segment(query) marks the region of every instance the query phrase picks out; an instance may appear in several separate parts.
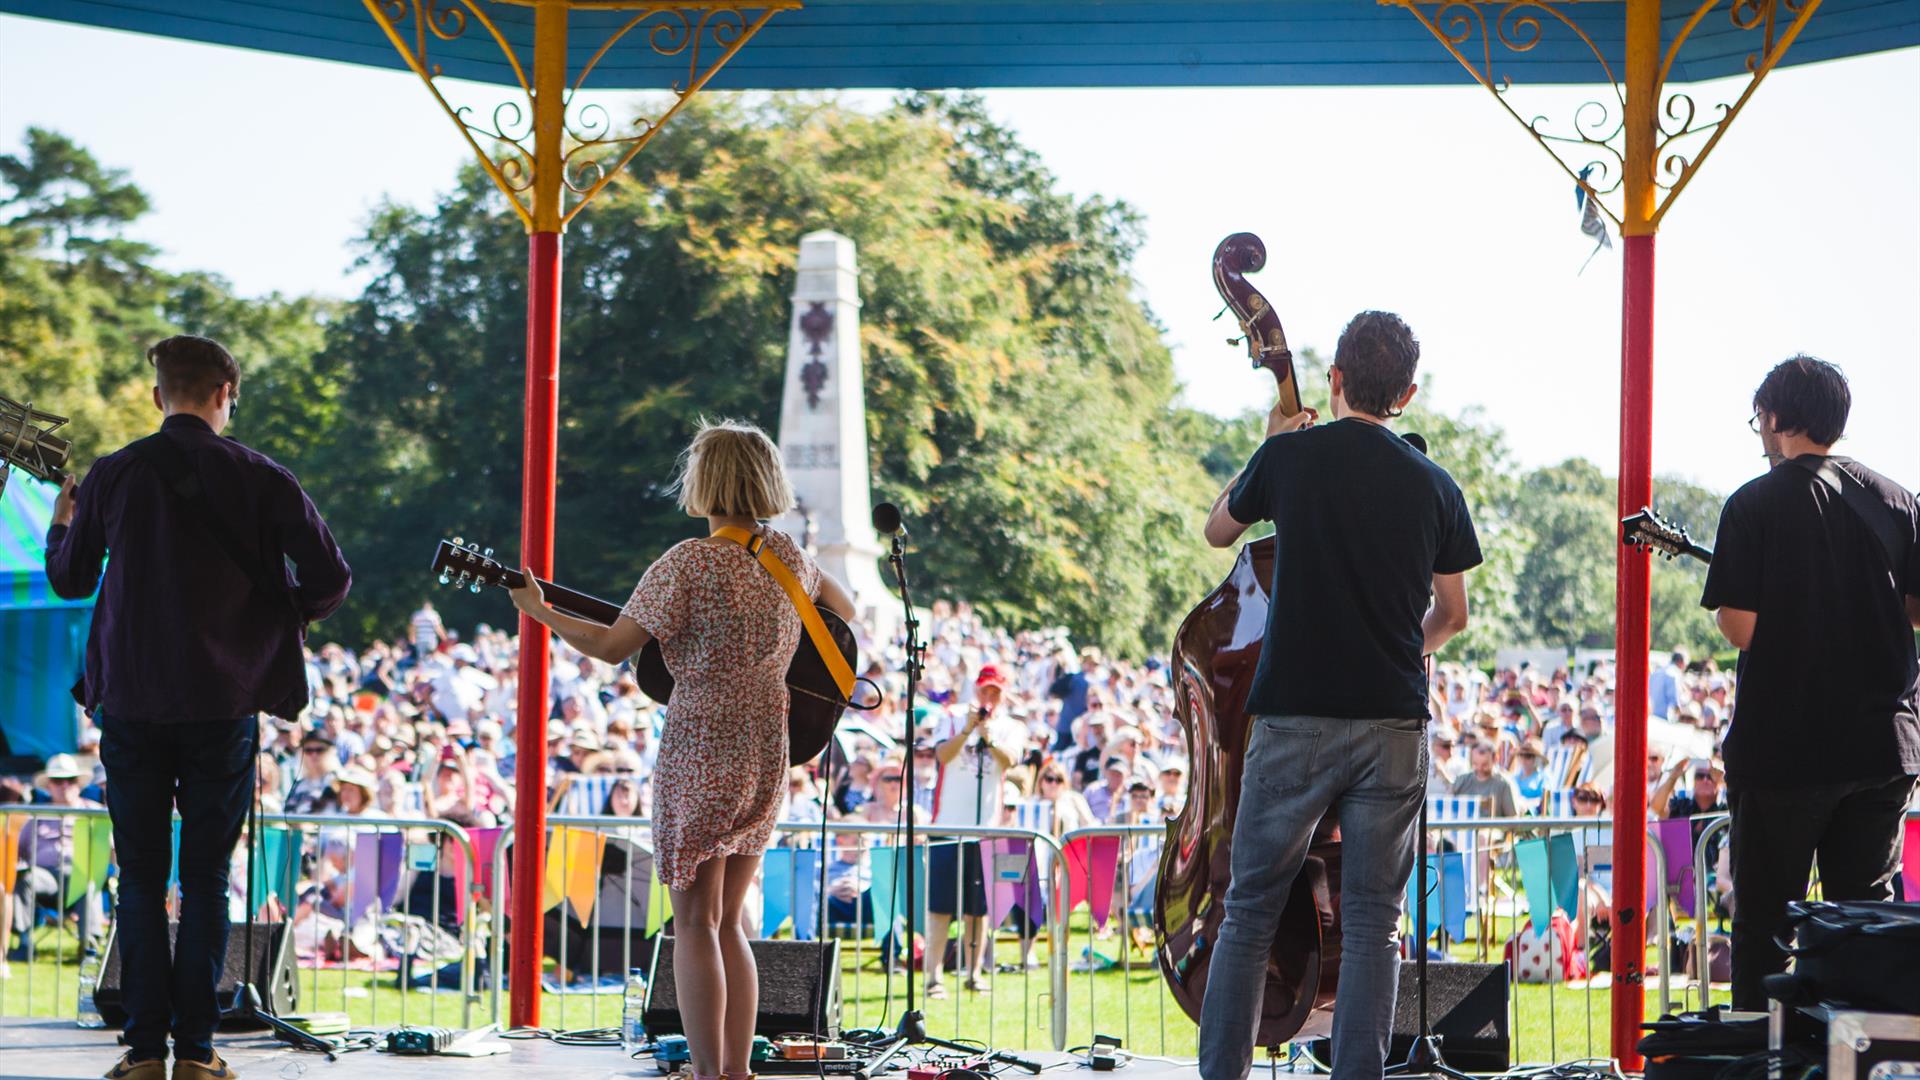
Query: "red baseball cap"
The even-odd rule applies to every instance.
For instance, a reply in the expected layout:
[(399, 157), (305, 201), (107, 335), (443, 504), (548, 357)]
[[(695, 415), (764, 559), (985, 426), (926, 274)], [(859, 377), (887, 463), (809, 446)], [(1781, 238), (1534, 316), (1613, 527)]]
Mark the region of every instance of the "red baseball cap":
[(995, 664), (987, 664), (982, 666), (976, 678), (976, 686), (994, 685), (1005, 687), (1007, 679)]

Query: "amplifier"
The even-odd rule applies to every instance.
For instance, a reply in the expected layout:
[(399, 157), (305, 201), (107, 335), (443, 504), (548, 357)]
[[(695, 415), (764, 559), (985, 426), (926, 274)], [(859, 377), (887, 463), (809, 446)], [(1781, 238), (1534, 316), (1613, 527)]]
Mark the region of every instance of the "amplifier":
[[(1456, 1070), (1478, 1073), (1503, 1073), (1510, 1067), (1509, 1002), (1510, 986), (1504, 964), (1428, 962), (1428, 1015), (1446, 1063)], [(1390, 1066), (1406, 1061), (1420, 1030), (1418, 963), (1402, 960), (1399, 970), (1392, 1035), (1386, 1063)], [(1320, 1039), (1310, 1044), (1316, 1057), (1332, 1066), (1332, 1040)]]
[[(838, 941), (808, 942), (785, 940), (755, 940), (750, 943), (759, 974), (760, 997), (754, 1032), (769, 1038), (798, 1033), (817, 1033), (824, 1038), (837, 1037), (840, 1009), (840, 962)], [(685, 1034), (675, 992), (672, 958), (674, 939), (664, 933), (657, 938), (649, 970), (642, 1026), (650, 1037)]]
[[(263, 1026), (230, 1015), (236, 1004), (236, 989), (246, 973), (261, 995), (263, 1008), (278, 1016), (296, 1011), (298, 986), (287, 934), (289, 923), (254, 923), (252, 936), (255, 956), (251, 965), (246, 961), (247, 927), (243, 924), (233, 926), (228, 934), (226, 959), (217, 986), (217, 1001), (222, 1013), (222, 1030), (254, 1029)], [(96, 1008), (108, 1027), (123, 1028), (127, 1019), (124, 1001), (124, 964), (118, 927), (110, 934), (100, 979), (95, 992)], [(178, 922), (168, 922), (169, 951), (178, 935)]]

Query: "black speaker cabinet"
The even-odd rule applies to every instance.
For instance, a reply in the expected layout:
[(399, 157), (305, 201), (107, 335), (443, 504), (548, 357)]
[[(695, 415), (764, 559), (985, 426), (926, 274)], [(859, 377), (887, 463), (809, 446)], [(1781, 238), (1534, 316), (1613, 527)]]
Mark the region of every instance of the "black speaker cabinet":
[[(1456, 1070), (1478, 1073), (1503, 1073), (1510, 1067), (1509, 978), (1504, 964), (1428, 962), (1428, 1014), (1446, 1063)], [(1387, 1062), (1390, 1066), (1405, 1061), (1420, 1030), (1418, 964), (1404, 959), (1399, 969), (1394, 1021)], [(1321, 1039), (1310, 1044), (1316, 1057), (1332, 1066), (1332, 1040)]]
[[(221, 1030), (241, 1030), (260, 1026), (224, 1016), (235, 1006), (237, 986), (248, 971), (267, 1011), (277, 1014), (294, 1012), (297, 1002), (297, 980), (288, 935), (289, 923), (254, 923), (252, 939), (254, 956), (250, 966), (246, 955), (248, 937), (246, 924), (236, 924), (230, 929), (224, 966), (216, 990), (218, 1003), (223, 1015)], [(123, 1028), (127, 1020), (123, 989), (125, 978), (118, 928), (109, 937), (105, 961), (95, 995), (96, 1007), (108, 1027)], [(168, 922), (169, 950), (178, 934), (178, 922)]]
[[(837, 1037), (840, 1008), (840, 963), (838, 939), (821, 942), (782, 940), (754, 940), (750, 944), (759, 974), (759, 1006), (755, 1033), (771, 1038), (785, 1034), (817, 1031), (824, 1037)], [(643, 1024), (649, 1036), (685, 1034), (676, 998), (672, 959), (674, 938), (663, 933), (657, 938), (649, 970)]]

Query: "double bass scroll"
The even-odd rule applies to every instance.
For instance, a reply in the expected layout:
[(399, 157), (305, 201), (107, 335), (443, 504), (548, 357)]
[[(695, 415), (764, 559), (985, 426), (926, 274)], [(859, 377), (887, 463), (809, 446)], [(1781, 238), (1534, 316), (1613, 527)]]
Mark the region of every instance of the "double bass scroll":
[(1290, 417), (1302, 409), (1292, 358), (1278, 314), (1246, 276), (1265, 267), (1267, 252), (1259, 236), (1245, 232), (1229, 235), (1218, 244), (1212, 258), (1212, 272), (1215, 285), (1228, 309), (1233, 311), (1242, 329), (1242, 337), (1228, 340), (1230, 344), (1244, 342), (1254, 367), (1268, 369), (1276, 380), (1283, 413)]

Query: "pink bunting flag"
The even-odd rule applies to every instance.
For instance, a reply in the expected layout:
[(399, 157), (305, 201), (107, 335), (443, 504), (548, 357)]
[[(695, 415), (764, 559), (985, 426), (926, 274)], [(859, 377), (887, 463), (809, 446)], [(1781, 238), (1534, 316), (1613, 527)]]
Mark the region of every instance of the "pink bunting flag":
[(1905, 822), (1903, 880), (1905, 891), (1905, 901), (1909, 903), (1920, 903), (1920, 820), (1910, 819)]
[(1088, 903), (1093, 926), (1097, 929), (1103, 929), (1111, 916), (1120, 856), (1121, 838), (1116, 836), (1098, 836), (1092, 838), (1088, 872)]

